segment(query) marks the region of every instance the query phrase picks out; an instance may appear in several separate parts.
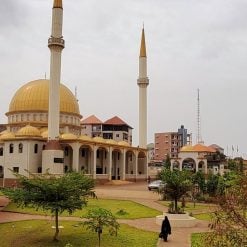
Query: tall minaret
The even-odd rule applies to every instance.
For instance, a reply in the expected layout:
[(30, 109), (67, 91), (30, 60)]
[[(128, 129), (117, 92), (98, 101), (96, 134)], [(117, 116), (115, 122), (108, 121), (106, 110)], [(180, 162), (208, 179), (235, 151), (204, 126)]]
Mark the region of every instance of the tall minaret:
[(149, 83), (149, 80), (147, 76), (147, 59), (146, 52), (145, 37), (144, 28), (143, 26), (142, 32), (141, 43), (139, 61), (139, 77), (137, 81), (137, 83), (139, 87), (139, 147), (144, 148), (146, 148), (147, 142), (147, 87)]
[(54, 0), (52, 12), (52, 26), (51, 35), (48, 41), (48, 46), (51, 52), (50, 63), (50, 73), (49, 96), (49, 101), (48, 124), (48, 141), (45, 149), (42, 155), (42, 169), (44, 173), (48, 168), (50, 173), (56, 173), (60, 174), (63, 173), (63, 152), (59, 144), (59, 124), (60, 116), (59, 118), (60, 110), (60, 89), (61, 67), (61, 54), (64, 47), (64, 42), (62, 34), (63, 12), (62, 0)]

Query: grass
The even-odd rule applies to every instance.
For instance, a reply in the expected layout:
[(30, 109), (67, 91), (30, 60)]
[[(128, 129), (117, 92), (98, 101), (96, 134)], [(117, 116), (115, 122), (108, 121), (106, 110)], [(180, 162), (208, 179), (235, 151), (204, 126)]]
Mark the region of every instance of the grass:
[(204, 247), (202, 239), (204, 233), (192, 233), (191, 236), (191, 247)]
[[(58, 223), (64, 227), (64, 228), (60, 230), (58, 242), (53, 242), (52, 239), (54, 233), (54, 229), (52, 229), (53, 222), (41, 220), (34, 220), (30, 221), (23, 221), (0, 224), (1, 240), (1, 247), (7, 247), (11, 246), (20, 247), (44, 247), (42, 246), (51, 247), (63, 247), (69, 242), (73, 247), (88, 246), (96, 247), (98, 242), (97, 237), (97, 233), (86, 231), (84, 227), (78, 226), (78, 222), (65, 221)], [(101, 247), (124, 247), (128, 246), (143, 247), (155, 247), (157, 243), (157, 233), (140, 230), (123, 224), (121, 225), (117, 236), (110, 236), (107, 231), (103, 229)]]
[[(81, 217), (85, 217), (88, 211), (93, 208), (98, 207), (104, 208), (109, 210), (119, 219), (132, 219), (145, 218), (154, 217), (161, 214), (161, 212), (131, 201), (125, 200), (100, 199), (89, 199), (88, 204), (88, 206), (81, 210), (78, 210), (73, 213), (72, 216)], [(4, 209), (7, 211), (26, 213), (33, 214), (46, 215), (50, 215), (49, 211), (36, 210), (32, 208), (23, 208), (19, 207), (19, 209), (16, 204), (12, 203), (11, 203)], [(65, 212), (60, 216), (69, 216), (69, 214)]]

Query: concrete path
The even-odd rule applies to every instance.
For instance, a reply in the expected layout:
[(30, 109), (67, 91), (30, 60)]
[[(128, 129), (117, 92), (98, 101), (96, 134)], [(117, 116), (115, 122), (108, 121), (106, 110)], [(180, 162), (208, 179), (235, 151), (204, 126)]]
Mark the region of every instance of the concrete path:
[[(159, 196), (156, 192), (148, 191), (146, 183), (134, 183), (130, 184), (116, 185), (111, 185), (97, 186), (95, 190), (96, 194), (98, 198), (108, 198), (117, 199), (130, 200), (160, 211), (162, 212), (166, 212), (167, 208), (157, 202), (159, 200)], [(174, 247), (190, 247), (190, 237), (191, 233), (198, 232), (203, 232), (208, 231), (208, 222), (197, 220), (197, 224), (196, 227), (190, 228), (173, 228), (172, 233), (168, 238), (168, 242), (164, 242), (160, 239), (158, 239), (158, 234), (160, 231), (160, 226), (155, 223), (155, 218), (141, 218), (143, 219), (126, 220), (122, 219), (117, 221), (120, 223), (124, 223), (137, 228), (149, 231), (157, 232), (157, 247), (169, 246)], [(22, 220), (40, 219), (53, 220), (51, 216), (30, 215), (17, 213), (5, 212), (1, 210), (7, 205), (9, 201), (4, 197), (0, 195), (0, 223), (8, 222), (12, 222)], [(60, 217), (61, 220), (83, 220), (77, 217)]]

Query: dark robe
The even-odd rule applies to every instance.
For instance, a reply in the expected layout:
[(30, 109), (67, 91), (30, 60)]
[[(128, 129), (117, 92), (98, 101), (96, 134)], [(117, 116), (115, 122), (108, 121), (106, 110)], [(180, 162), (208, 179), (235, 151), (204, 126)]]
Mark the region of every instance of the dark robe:
[(161, 232), (162, 238), (163, 236), (164, 241), (167, 241), (168, 234), (171, 234), (171, 228), (170, 223), (167, 216), (165, 216), (165, 218), (162, 223)]

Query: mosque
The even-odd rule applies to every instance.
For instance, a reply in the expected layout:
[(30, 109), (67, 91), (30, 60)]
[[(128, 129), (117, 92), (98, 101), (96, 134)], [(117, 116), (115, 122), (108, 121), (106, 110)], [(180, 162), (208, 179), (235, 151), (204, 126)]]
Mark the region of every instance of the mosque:
[[(108, 130), (118, 134), (103, 136), (101, 131), (96, 135), (91, 135), (96, 123), (90, 123), (82, 118), (77, 99), (67, 87), (60, 83), (61, 71), (61, 54), (65, 44), (62, 33), (63, 9), (62, 0), (54, 0), (52, 12), (52, 32), (47, 44), (51, 52), (50, 65), (50, 80), (39, 79), (27, 83), (17, 90), (12, 99), (7, 114), (7, 124), (1, 124), (0, 141), (0, 187), (11, 186), (17, 181), (13, 172), (29, 176), (29, 172), (35, 174), (50, 173), (60, 175), (72, 170), (85, 173), (93, 178), (101, 181), (122, 180), (136, 181), (146, 179), (148, 175), (146, 146), (147, 140), (147, 87), (149, 83), (147, 75), (147, 61), (144, 28), (142, 32), (139, 62), (139, 76), (137, 82), (139, 89), (139, 146), (133, 148), (131, 136), (132, 128), (117, 118), (107, 122)], [(121, 139), (121, 133), (125, 138)]]

